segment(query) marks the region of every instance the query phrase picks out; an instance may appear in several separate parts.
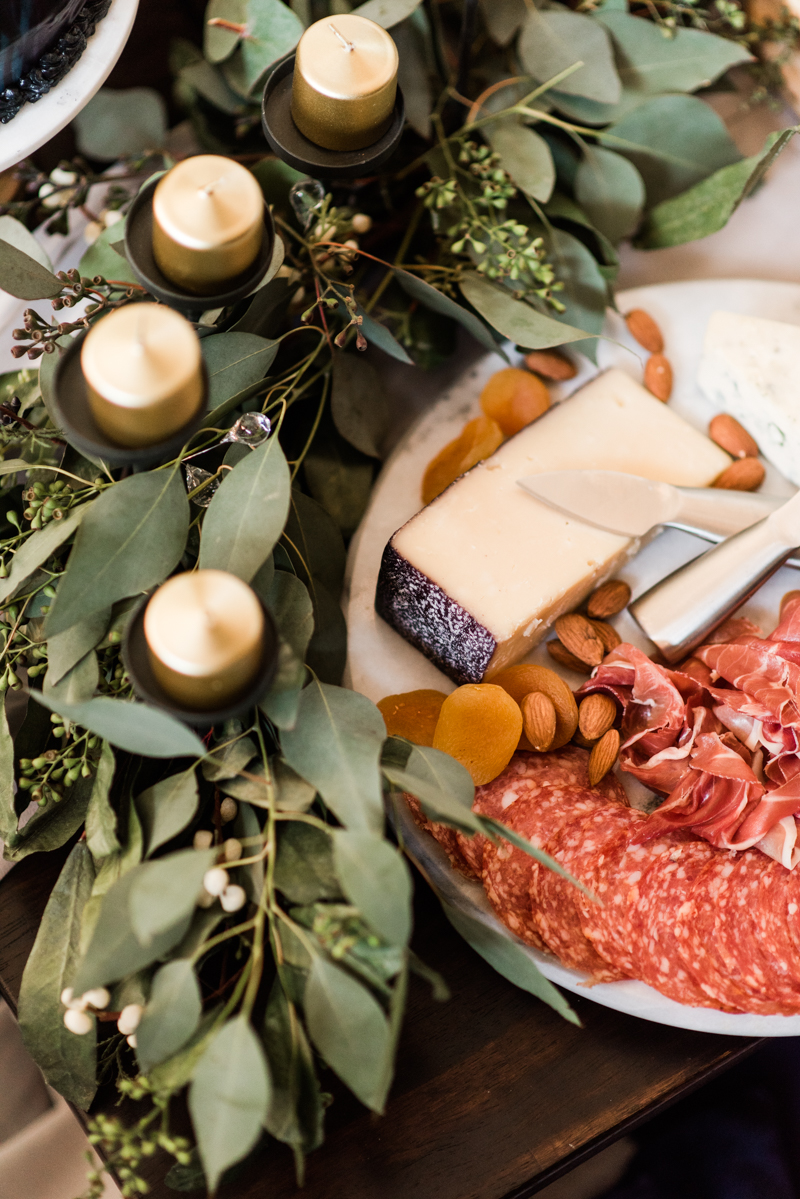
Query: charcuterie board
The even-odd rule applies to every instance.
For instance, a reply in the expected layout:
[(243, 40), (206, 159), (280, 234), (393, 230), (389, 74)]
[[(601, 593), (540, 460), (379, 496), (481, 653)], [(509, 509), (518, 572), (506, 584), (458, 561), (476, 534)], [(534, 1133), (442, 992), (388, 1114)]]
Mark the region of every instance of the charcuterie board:
[[(409, 431), (387, 462), (373, 492), (372, 501), (350, 550), (346, 596), (349, 648), (346, 683), (376, 701), (389, 694), (424, 688), (450, 692), (455, 685), (375, 614), (375, 587), (382, 552), (390, 536), (420, 508), (420, 483), (427, 463), (479, 410), (479, 394), (486, 379), (505, 364), (497, 355), (487, 355), (468, 370)], [(695, 383), (707, 320), (718, 309), (800, 325), (800, 286), (784, 283), (721, 280), (656, 285), (619, 294), (620, 311), (641, 306), (653, 315), (661, 327), (676, 379), (670, 407), (703, 431), (714, 411)], [(525, 949), (549, 980), (617, 1010), (676, 1027), (741, 1036), (800, 1036), (800, 1017), (740, 1015), (675, 1003), (637, 980), (588, 986), (586, 977), (526, 945)], [(510, 938), (514, 937), (495, 917), (481, 886), (456, 874), (438, 843), (418, 828), (409, 815), (401, 818), (404, 843), (443, 901)], [(696, 538), (670, 529), (662, 533), (620, 571), (635, 596), (707, 546)], [(588, 381), (598, 370), (617, 366), (641, 381), (644, 352), (628, 337), (622, 317), (610, 312), (605, 330), (608, 340), (600, 342), (597, 367), (584, 358), (579, 375), (553, 394), (558, 401)], [(784, 568), (751, 599), (743, 612), (767, 631), (776, 623), (780, 596), (799, 585), (797, 571)], [(647, 649), (643, 636), (627, 612), (614, 621), (622, 639)], [(787, 498), (796, 489), (769, 466), (762, 491)], [(629, 776), (620, 776), (634, 806), (642, 806), (649, 794)], [(542, 645), (526, 659), (554, 666)], [(579, 686), (583, 678), (561, 669), (571, 688)]]

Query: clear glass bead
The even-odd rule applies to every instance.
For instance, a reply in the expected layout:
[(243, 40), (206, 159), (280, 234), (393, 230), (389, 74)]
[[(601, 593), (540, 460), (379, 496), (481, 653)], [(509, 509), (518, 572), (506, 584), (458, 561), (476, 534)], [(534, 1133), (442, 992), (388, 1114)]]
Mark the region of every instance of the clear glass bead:
[(207, 481), (212, 480), (195, 495), (191, 496), (191, 502), (201, 507), (205, 508), (209, 506), (220, 484), (220, 480), (204, 469), (196, 466), (185, 466), (185, 474), (187, 489), (190, 493)]
[(290, 188), (289, 197), (292, 208), (304, 229), (308, 228), (321, 208), (325, 197), (325, 188), (320, 181), (308, 178), (297, 182)]
[(237, 420), (222, 440), (224, 442), (244, 444), (255, 449), (269, 438), (272, 428), (270, 419), (262, 413), (246, 413)]

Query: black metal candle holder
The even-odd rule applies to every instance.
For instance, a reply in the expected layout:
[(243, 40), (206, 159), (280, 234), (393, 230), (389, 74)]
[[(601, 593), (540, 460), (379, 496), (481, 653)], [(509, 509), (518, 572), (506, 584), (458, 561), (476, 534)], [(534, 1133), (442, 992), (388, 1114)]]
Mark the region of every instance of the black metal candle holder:
[(253, 264), (243, 273), (227, 282), (223, 290), (210, 294), (199, 294), (182, 289), (163, 274), (157, 264), (153, 252), (153, 199), (158, 180), (154, 179), (142, 188), (134, 200), (127, 217), (125, 233), (125, 254), (138, 280), (156, 299), (180, 312), (191, 320), (198, 320), (202, 313), (209, 310), (228, 307), (247, 297), (255, 289), (268, 270), (273, 256), (275, 233), (269, 206), (264, 205), (264, 232), (260, 252)]
[(264, 616), (264, 636), (261, 662), (256, 679), (236, 700), (219, 709), (203, 710), (191, 709), (180, 704), (165, 692), (158, 681), (152, 668), (144, 628), (144, 615), (151, 596), (147, 596), (136, 609), (128, 625), (122, 649), (123, 661), (135, 691), (139, 698), (195, 728), (205, 729), (241, 715), (256, 706), (266, 693), (274, 678), (277, 667), (279, 642), (277, 629), (272, 615), (259, 598)]
[(294, 122), (291, 111), (292, 85), (296, 54), (292, 53), (276, 65), (266, 82), (262, 104), (262, 127), (268, 143), (277, 156), (289, 165), (313, 178), (329, 176), (345, 178), (366, 176), (381, 167), (395, 151), (402, 135), (404, 123), (404, 98), (398, 85), (391, 124), (385, 134), (375, 142), (362, 149), (350, 151), (335, 151), (318, 146), (304, 135)]
[(200, 426), (207, 410), (208, 396), (208, 378), (203, 364), (203, 397), (197, 413), (182, 427), (164, 441), (141, 447), (126, 447), (110, 440), (97, 424), (90, 406), (88, 385), (82, 371), (80, 360), (82, 344), (87, 334), (83, 333), (73, 340), (62, 356), (55, 371), (51, 403), (53, 418), (69, 443), (82, 454), (105, 461), (111, 467), (127, 466), (145, 468), (174, 457)]

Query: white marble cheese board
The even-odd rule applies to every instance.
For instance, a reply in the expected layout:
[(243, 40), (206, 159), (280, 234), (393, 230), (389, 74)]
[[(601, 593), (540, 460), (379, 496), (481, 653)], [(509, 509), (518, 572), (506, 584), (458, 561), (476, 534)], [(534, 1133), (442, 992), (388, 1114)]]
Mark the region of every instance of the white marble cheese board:
[[(458, 379), (407, 433), (387, 461), (373, 491), (370, 505), (350, 548), (344, 600), (349, 642), (346, 684), (376, 701), (387, 695), (424, 687), (450, 692), (456, 685), (377, 616), (374, 607), (375, 588), (383, 549), (394, 532), (421, 508), (420, 487), (425, 467), (438, 450), (459, 433), (465, 421), (478, 414), (480, 390), (489, 376), (506, 365), (499, 355), (486, 355)], [(706, 280), (652, 285), (620, 293), (617, 298), (621, 313), (640, 306), (650, 312), (662, 329), (675, 380), (670, 405), (689, 422), (704, 431), (715, 411), (695, 384), (706, 324), (713, 311), (722, 310), (800, 324), (800, 284), (746, 280)], [(800, 1035), (800, 1017), (736, 1015), (677, 1004), (638, 980), (587, 987), (585, 976), (560, 964), (556, 959), (523, 946), (545, 976), (565, 989), (612, 1008), (651, 1021), (699, 1031), (751, 1037)], [(516, 939), (495, 917), (481, 886), (459, 877), (434, 839), (417, 828), (410, 816), (403, 821), (402, 835), (407, 849), (442, 899), (512, 940)], [(631, 585), (634, 596), (707, 547), (707, 543), (672, 529), (663, 532), (619, 572)], [(597, 368), (582, 356), (579, 376), (552, 392), (561, 401), (603, 369), (616, 365), (641, 382), (645, 352), (631, 339), (619, 314), (609, 312), (605, 332), (609, 340), (600, 343)], [(798, 571), (784, 567), (742, 609), (766, 631), (775, 625), (781, 595), (800, 585)], [(613, 620), (622, 638), (647, 649), (646, 641), (631, 618), (625, 612)], [(769, 465), (762, 491), (789, 497), (796, 489)], [(556, 666), (542, 645), (525, 659)], [(622, 781), (635, 804), (644, 790), (623, 774)], [(558, 668), (573, 689), (583, 677)]]

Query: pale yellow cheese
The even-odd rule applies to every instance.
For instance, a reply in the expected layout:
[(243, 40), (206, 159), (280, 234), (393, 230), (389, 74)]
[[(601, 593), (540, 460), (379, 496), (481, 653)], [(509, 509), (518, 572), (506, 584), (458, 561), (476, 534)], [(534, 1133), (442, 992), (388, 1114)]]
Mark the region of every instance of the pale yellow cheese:
[(731, 462), (729, 456), (621, 370), (604, 373), (504, 444), (494, 455), (462, 477), (395, 534), (391, 544), (398, 553), (490, 632), (498, 644), (485, 677), (523, 656), (541, 638), (556, 616), (577, 606), (601, 577), (609, 574), (637, 548), (632, 540), (569, 519), (536, 500), (519, 486), (516, 480), (541, 471), (573, 468), (595, 468), (622, 471), (679, 485), (706, 486)]

